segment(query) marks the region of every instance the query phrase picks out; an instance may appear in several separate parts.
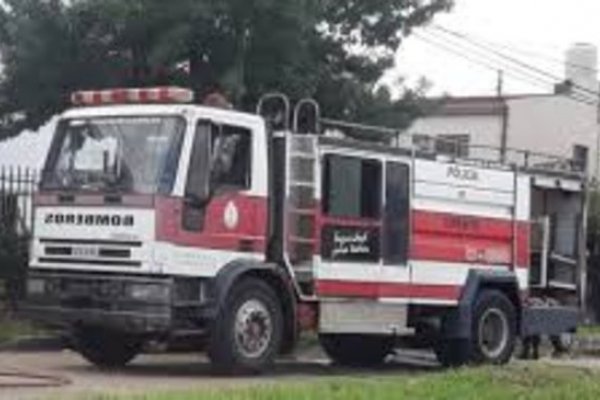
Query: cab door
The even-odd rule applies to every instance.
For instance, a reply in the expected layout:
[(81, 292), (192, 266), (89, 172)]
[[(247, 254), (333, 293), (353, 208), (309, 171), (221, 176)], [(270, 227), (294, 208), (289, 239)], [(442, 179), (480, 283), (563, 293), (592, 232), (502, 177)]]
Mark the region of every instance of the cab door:
[[(239, 124), (233, 121), (199, 120), (192, 140), (184, 185), (183, 196), (161, 199), (158, 206), (158, 240), (170, 245), (161, 247), (157, 257), (172, 273), (214, 276), (218, 270), (231, 261), (238, 258), (264, 258), (268, 218), (266, 193), (267, 193), (265, 146), (256, 136), (262, 137), (262, 131), (251, 125)], [(210, 190), (206, 198), (189, 195), (197, 192), (196, 188), (206, 180), (210, 180)], [(202, 177), (208, 170), (210, 177)]]

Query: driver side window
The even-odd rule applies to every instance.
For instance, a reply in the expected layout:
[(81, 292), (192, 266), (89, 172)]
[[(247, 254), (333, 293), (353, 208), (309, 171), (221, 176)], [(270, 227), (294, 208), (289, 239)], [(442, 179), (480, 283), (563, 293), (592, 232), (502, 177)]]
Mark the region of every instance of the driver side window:
[(233, 190), (245, 190), (251, 188), (251, 162), (252, 158), (251, 153), (251, 131), (245, 128), (229, 125), (219, 125), (214, 127), (211, 140), (212, 145), (212, 149), (211, 153), (213, 169), (213, 183), (218, 193)]

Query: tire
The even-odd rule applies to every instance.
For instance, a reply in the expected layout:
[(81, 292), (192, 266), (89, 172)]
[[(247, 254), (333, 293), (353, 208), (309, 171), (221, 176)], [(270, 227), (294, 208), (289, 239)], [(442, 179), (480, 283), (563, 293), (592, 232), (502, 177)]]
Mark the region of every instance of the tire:
[(434, 350), (437, 360), (445, 367), (454, 368), (462, 366), (466, 364), (470, 361), (471, 352), (470, 347), (470, 343), (468, 339), (460, 339), (443, 339), (436, 343)]
[(112, 369), (125, 366), (139, 354), (143, 345), (142, 341), (127, 335), (98, 328), (85, 327), (76, 329), (73, 335), (74, 343), (74, 349), (84, 358), (89, 362), (100, 368), (107, 369)]
[(248, 374), (260, 373), (272, 365), (281, 347), (283, 332), (283, 318), (282, 311), (274, 291), (271, 286), (258, 279), (251, 278), (243, 280), (235, 285), (230, 292), (212, 327), (209, 341), (208, 354), (215, 372), (222, 374), (231, 374), (235, 373)]
[[(458, 367), (468, 364), (503, 364), (509, 361), (515, 349), (517, 328), (515, 307), (512, 303), (502, 292), (495, 290), (483, 290), (477, 297), (473, 308), (471, 332), (471, 338), (440, 338), (434, 348), (437, 359), (444, 367)], [(492, 319), (501, 321), (500, 325), (503, 332), (499, 336), (503, 338), (490, 352), (490, 344), (486, 344), (487, 335), (483, 335), (483, 324), (489, 321), (490, 314)]]
[(570, 353), (573, 347), (575, 339), (575, 335), (572, 333), (563, 333), (563, 334), (550, 337), (550, 341), (553, 347), (555, 355), (557, 355)]
[[(557, 355), (567, 354), (571, 352), (574, 345), (575, 339), (575, 334), (570, 332), (566, 332), (559, 335), (554, 335), (549, 338), (554, 351), (554, 354)], [(547, 305), (553, 307), (560, 307), (562, 306), (561, 302), (555, 299), (547, 299)]]
[(478, 296), (474, 306), (472, 322), (472, 329), (470, 361), (480, 364), (493, 364), (498, 365), (507, 363), (510, 359), (514, 351), (516, 341), (517, 325), (517, 321), (515, 308), (513, 304), (502, 292), (495, 290), (484, 290)]
[(393, 338), (389, 337), (358, 335), (325, 334), (319, 336), (320, 342), (322, 347), (328, 356), (337, 364), (350, 367), (368, 367), (375, 366), (384, 362), (386, 356), (392, 352), (394, 345)]

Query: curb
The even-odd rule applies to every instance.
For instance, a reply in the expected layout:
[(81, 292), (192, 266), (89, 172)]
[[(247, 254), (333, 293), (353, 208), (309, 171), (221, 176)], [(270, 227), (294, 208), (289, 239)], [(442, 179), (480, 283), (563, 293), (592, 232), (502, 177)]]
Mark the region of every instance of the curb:
[(68, 339), (62, 336), (35, 336), (33, 337), (25, 337), (4, 343), (0, 344), (0, 352), (29, 352), (60, 351), (64, 349), (68, 346)]

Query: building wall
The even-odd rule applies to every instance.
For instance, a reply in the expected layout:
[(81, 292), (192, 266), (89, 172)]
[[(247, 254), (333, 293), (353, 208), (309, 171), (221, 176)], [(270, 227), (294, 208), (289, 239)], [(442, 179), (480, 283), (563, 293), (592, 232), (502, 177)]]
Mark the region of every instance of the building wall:
[[(586, 146), (589, 150), (589, 172), (596, 176), (600, 176), (600, 165), (597, 142), (600, 129), (597, 110), (594, 106), (575, 101), (566, 96), (533, 96), (507, 97), (508, 114), (507, 145), (510, 148), (549, 154), (570, 159), (573, 155), (573, 146), (578, 145)], [(431, 115), (416, 120), (407, 132), (414, 134), (422, 134), (436, 136), (447, 134), (470, 134), (471, 145), (501, 146), (503, 116), (499, 115), (464, 115)], [(545, 162), (550, 160), (539, 157), (531, 157), (531, 162)], [(486, 152), (485, 158), (494, 158), (494, 152)], [(520, 155), (513, 160), (521, 160), (524, 156)], [(470, 154), (475, 157), (481, 154)]]
[(575, 101), (565, 96), (549, 96), (537, 97), (533, 96), (512, 99), (508, 99), (509, 114), (508, 137), (508, 147), (529, 150), (569, 158), (573, 156), (573, 147), (578, 144), (589, 148), (589, 172), (597, 176), (597, 161), (598, 157), (597, 146), (597, 141), (599, 130), (596, 107)]
[[(477, 116), (465, 116), (433, 116), (417, 119), (407, 132), (412, 134), (436, 137), (440, 135), (460, 135), (465, 134), (469, 135), (471, 145), (475, 145), (495, 147), (499, 148), (500, 144), (502, 128), (502, 119), (500, 115)], [(477, 149), (479, 150), (472, 150), (470, 156), (477, 157), (482, 155), (477, 153), (483, 153), (488, 154), (490, 150)]]

